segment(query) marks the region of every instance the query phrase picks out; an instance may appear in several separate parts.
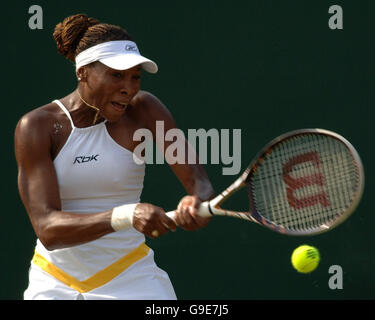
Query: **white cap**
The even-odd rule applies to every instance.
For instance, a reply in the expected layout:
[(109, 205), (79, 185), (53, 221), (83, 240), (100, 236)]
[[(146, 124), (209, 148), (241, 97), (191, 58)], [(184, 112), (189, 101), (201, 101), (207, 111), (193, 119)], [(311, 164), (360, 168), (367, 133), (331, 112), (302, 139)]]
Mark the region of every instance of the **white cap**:
[(113, 69), (120, 70), (126, 70), (140, 64), (147, 72), (154, 73), (158, 72), (158, 67), (156, 63), (149, 59), (144, 57), (141, 55), (135, 42), (127, 40), (122, 40), (120, 41), (109, 41), (96, 45), (85, 50), (78, 54), (75, 59), (76, 65), (76, 70), (85, 65), (98, 61)]

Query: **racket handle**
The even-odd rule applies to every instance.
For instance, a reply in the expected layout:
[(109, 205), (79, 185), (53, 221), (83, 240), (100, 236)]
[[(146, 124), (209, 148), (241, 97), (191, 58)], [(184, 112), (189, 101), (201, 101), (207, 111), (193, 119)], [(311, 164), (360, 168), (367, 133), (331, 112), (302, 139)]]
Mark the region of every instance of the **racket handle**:
[(166, 212), (166, 215), (176, 223), (175, 218), (175, 211), (168, 211), (170, 212)]
[[(202, 217), (211, 217), (212, 215), (209, 208), (209, 201), (204, 201), (206, 202), (202, 202), (198, 211), (198, 215)], [(175, 211), (168, 211), (170, 212), (166, 212), (166, 215), (174, 221), (176, 222), (175, 219)]]

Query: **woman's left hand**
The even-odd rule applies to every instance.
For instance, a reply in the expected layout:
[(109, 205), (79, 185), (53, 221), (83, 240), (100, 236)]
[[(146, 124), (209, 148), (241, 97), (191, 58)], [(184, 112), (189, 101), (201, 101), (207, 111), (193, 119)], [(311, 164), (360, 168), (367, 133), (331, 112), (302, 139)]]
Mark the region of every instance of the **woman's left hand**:
[(206, 226), (212, 218), (204, 218), (198, 215), (198, 210), (202, 201), (195, 195), (190, 196), (189, 194), (181, 199), (177, 208), (175, 211), (175, 220), (178, 226), (185, 230), (189, 231), (193, 231)]

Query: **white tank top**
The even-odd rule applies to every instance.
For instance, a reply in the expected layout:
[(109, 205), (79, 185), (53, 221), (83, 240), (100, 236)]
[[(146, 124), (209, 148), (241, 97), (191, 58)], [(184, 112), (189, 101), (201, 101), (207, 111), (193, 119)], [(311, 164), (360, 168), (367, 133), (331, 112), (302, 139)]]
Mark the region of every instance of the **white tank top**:
[[(78, 213), (95, 213), (110, 210), (115, 207), (124, 204), (140, 202), (140, 198), (142, 190), (145, 171), (145, 164), (139, 165), (134, 162), (132, 152), (117, 144), (109, 134), (106, 127), (105, 121), (91, 127), (81, 128), (75, 127), (69, 112), (59, 100), (54, 101), (63, 110), (71, 122), (72, 130), (65, 144), (54, 160), (63, 211)], [(50, 251), (45, 248), (41, 242), (37, 239), (36, 251), (50, 262), (80, 281), (84, 280), (113, 263), (140, 245), (145, 239), (144, 235), (133, 228), (111, 233), (93, 241), (72, 247)]]

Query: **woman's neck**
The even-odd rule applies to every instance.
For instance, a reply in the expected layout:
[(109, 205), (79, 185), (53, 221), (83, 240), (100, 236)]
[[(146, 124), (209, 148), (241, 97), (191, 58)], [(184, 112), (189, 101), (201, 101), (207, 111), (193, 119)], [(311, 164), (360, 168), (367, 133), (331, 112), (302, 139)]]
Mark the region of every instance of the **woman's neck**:
[(71, 116), (76, 127), (80, 128), (87, 127), (97, 124), (105, 120), (100, 114), (100, 110), (96, 107), (88, 104), (84, 99), (85, 99), (79, 91), (78, 93), (78, 88), (67, 96), (61, 99), (62, 102), (69, 112)]

